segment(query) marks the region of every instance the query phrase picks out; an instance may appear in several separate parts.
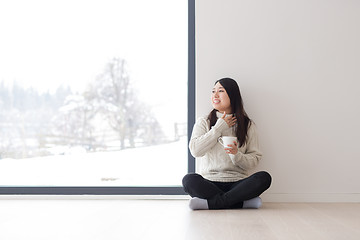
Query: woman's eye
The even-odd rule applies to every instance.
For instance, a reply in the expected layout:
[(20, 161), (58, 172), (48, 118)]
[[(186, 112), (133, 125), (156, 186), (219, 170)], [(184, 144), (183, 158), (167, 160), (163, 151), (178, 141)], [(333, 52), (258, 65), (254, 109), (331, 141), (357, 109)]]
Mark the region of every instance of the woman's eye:
[[(218, 90), (217, 92), (225, 92), (225, 90)], [(212, 90), (213, 95), (215, 93), (216, 93), (216, 90)]]

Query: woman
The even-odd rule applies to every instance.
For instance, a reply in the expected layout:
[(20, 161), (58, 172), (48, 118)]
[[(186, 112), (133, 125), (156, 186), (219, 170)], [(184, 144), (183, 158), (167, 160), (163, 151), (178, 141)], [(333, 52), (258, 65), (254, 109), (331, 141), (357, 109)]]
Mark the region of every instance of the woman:
[[(193, 156), (202, 158), (202, 170), (201, 174), (191, 173), (186, 175), (183, 179), (183, 185), (184, 189), (192, 198), (189, 205), (192, 210), (209, 209), (253, 208), (259, 208), (262, 203), (259, 195), (271, 186), (271, 176), (266, 172), (258, 172), (248, 177), (247, 171), (255, 167), (258, 163), (262, 156), (259, 147), (258, 139), (254, 122), (249, 119), (243, 107), (243, 103), (238, 85), (235, 80), (228, 78), (224, 78), (215, 82), (214, 88), (212, 90), (211, 101), (214, 108), (207, 117), (200, 118), (195, 123), (189, 145), (190, 151)], [(236, 136), (238, 141), (224, 147), (218, 140), (222, 136)]]

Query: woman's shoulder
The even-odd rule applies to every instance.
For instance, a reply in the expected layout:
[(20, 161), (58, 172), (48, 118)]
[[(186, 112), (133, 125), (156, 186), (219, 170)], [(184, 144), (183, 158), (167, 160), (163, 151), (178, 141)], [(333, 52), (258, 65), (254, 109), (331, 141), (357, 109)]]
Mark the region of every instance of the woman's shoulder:
[(201, 125), (205, 124), (203, 125), (208, 125), (209, 121), (208, 117), (204, 115), (205, 116), (201, 116), (196, 119), (196, 124), (201, 124)]
[(252, 120), (250, 120), (248, 126), (248, 135), (258, 134), (257, 133), (257, 128), (255, 122)]
[(209, 121), (208, 116), (206, 115), (201, 116), (197, 117), (196, 121), (198, 122), (199, 121), (205, 122)]

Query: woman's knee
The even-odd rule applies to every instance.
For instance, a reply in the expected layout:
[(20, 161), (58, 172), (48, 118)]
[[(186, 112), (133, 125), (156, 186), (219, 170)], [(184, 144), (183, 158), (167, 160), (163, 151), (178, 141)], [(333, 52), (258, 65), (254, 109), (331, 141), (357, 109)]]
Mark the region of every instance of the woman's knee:
[(271, 184), (272, 180), (272, 178), (270, 174), (268, 172), (264, 171), (261, 171), (254, 174), (260, 179), (261, 183), (261, 184), (267, 188), (269, 188)]
[(182, 183), (185, 188), (195, 181), (196, 181), (200, 178), (202, 178), (201, 175), (200, 175), (196, 173), (189, 173), (185, 175), (182, 180)]
[(270, 186), (272, 181), (272, 177), (271, 177), (270, 173), (263, 171), (261, 173), (260, 171), (261, 177), (262, 181), (263, 179), (263, 183), (268, 189)]
[(196, 184), (199, 180), (199, 178), (203, 178), (198, 174), (194, 173), (189, 173), (184, 176), (182, 180), (182, 184), (185, 192), (191, 195), (193, 194), (193, 189)]

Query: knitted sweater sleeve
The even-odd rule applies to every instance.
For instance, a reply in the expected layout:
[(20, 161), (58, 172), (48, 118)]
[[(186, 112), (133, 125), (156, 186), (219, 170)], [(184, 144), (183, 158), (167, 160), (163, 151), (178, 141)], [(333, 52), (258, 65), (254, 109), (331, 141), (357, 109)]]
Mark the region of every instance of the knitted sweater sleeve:
[(244, 152), (240, 151), (234, 156), (231, 157), (233, 164), (245, 170), (249, 170), (255, 167), (259, 162), (262, 156), (262, 154), (259, 149), (259, 142), (257, 134), (256, 127), (254, 123), (251, 123), (251, 124), (248, 130), (247, 138), (246, 143), (246, 147)]
[(217, 143), (217, 139), (221, 136), (222, 131), (228, 129), (229, 127), (223, 118), (219, 118), (214, 126), (209, 130), (209, 124), (206, 118), (199, 118), (196, 122), (193, 128), (192, 135), (189, 143), (189, 147), (191, 154), (195, 157), (202, 157)]

